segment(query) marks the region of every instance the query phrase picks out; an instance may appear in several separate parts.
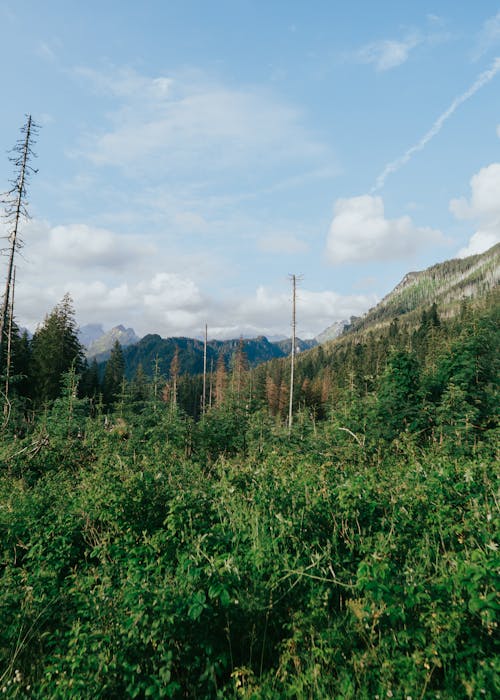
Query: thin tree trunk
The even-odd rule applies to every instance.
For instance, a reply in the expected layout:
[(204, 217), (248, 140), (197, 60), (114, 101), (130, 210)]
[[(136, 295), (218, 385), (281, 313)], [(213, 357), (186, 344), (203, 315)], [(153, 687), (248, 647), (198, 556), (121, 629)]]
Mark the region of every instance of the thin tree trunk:
[(9, 318), (9, 323), (7, 341), (6, 369), (5, 376), (5, 392), (4, 415), (7, 416), (9, 412), (10, 402), (9, 403), (10, 380), (11, 357), (12, 337), (13, 316), (14, 308), (15, 281), (16, 273), (16, 267), (13, 271), (11, 287), (11, 298)]
[(204, 344), (203, 367), (203, 382), (202, 405), (202, 413), (204, 416), (206, 409), (206, 389), (207, 367), (207, 324), (205, 324)]
[(295, 353), (296, 337), (296, 276), (294, 273), (291, 277), (292, 281), (292, 336), (291, 357), (290, 380), (289, 403), (288, 426), (289, 436), (292, 428), (293, 412), (293, 400), (294, 378)]
[(32, 119), (30, 114), (26, 124), (24, 141), (22, 147), (19, 176), (13, 190), (16, 195), (12, 209), (13, 221), (12, 219), (13, 226), (12, 231), (9, 237), (10, 247), (5, 290), (2, 311), (0, 318), (0, 358), (3, 354), (4, 340), (4, 336), (8, 313), (9, 311), (15, 253), (18, 245), (18, 229), (22, 214), (26, 214), (23, 204), (25, 196), (25, 192), (28, 162), (31, 151), (30, 146), (32, 139)]

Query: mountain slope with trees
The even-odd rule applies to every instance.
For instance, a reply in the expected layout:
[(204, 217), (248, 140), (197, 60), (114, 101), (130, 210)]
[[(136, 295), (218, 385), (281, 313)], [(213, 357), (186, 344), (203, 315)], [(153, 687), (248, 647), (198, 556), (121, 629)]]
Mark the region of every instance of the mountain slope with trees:
[[(125, 375), (130, 379), (134, 377), (140, 365), (147, 376), (153, 376), (156, 361), (158, 362), (161, 374), (168, 377), (170, 373), (170, 366), (177, 351), (178, 354), (180, 374), (199, 375), (203, 370), (204, 342), (198, 339), (178, 337), (164, 339), (157, 334), (148, 334), (139, 341), (123, 348), (125, 364)], [(207, 366), (215, 371), (219, 358), (223, 359), (226, 369), (231, 366), (235, 355), (241, 345), (245, 353), (248, 363), (252, 367), (275, 358), (287, 357), (291, 350), (291, 340), (271, 342), (263, 336), (253, 339), (209, 340), (207, 344)], [(303, 341), (299, 339), (297, 344), (298, 350), (306, 350), (315, 345), (315, 341)], [(94, 356), (98, 362), (106, 362), (108, 352)]]
[(403, 279), (379, 304), (362, 317), (353, 321), (348, 330), (352, 332), (358, 332), (376, 328), (387, 324), (397, 317), (408, 323), (416, 323), (423, 308), (434, 303), (440, 306), (440, 313), (444, 316), (457, 315), (463, 299), (481, 298), (491, 290), (496, 288), (500, 280), (500, 243), (483, 253), (460, 259), (454, 259), (436, 264), (421, 272), (410, 272)]

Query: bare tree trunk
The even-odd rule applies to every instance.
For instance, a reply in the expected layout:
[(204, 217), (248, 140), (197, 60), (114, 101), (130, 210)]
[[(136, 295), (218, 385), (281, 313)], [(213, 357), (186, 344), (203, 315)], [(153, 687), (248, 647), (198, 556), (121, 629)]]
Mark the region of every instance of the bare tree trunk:
[(179, 359), (179, 350), (177, 346), (170, 366), (170, 375), (172, 379), (173, 385), (173, 392), (172, 396), (171, 405), (174, 409), (177, 405), (177, 381), (179, 373), (180, 366)]
[(211, 362), (209, 380), (209, 400), (208, 405), (210, 410), (212, 406), (213, 386), (213, 359), (212, 357)]
[(204, 345), (203, 368), (203, 381), (202, 406), (202, 413), (204, 416), (206, 409), (206, 389), (207, 367), (207, 324), (205, 324)]
[(296, 274), (291, 275), (292, 285), (292, 334), (291, 357), (290, 379), (289, 402), (288, 427), (289, 436), (292, 428), (293, 412), (293, 399), (294, 377), (295, 356), (296, 336)]
[(0, 318), (0, 359), (3, 355), (4, 338), (10, 304), (15, 253), (21, 247), (22, 243), (19, 239), (19, 225), (22, 218), (28, 216), (26, 208), (26, 186), (30, 172), (36, 172), (29, 164), (30, 157), (34, 156), (31, 146), (34, 142), (34, 137), (37, 127), (32, 120), (32, 115), (28, 115), (27, 121), (21, 130), (25, 137), (12, 150), (19, 155), (10, 158), (16, 169), (15, 177), (12, 182), (13, 186), (4, 199), (5, 209), (5, 219), (13, 226), (9, 235), (9, 254), (5, 290)]
[(11, 286), (11, 298), (8, 329), (7, 342), (6, 367), (5, 374), (5, 392), (4, 415), (8, 416), (10, 404), (9, 400), (10, 380), (11, 357), (12, 335), (13, 317), (16, 269), (14, 267)]

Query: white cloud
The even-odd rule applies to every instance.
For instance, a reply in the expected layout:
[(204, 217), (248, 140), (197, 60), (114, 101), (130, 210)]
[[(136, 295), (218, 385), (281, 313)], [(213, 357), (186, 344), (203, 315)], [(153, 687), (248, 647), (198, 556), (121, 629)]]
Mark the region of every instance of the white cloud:
[(110, 126), (103, 132), (88, 136), (77, 155), (86, 157), (96, 165), (110, 165), (122, 168), (130, 175), (151, 171), (152, 163), (155, 177), (175, 173), (177, 177), (194, 170), (203, 178), (207, 173), (220, 172), (229, 167), (239, 166), (249, 169), (257, 165), (261, 171), (272, 165), (304, 158), (313, 160), (325, 155), (327, 149), (320, 141), (309, 133), (302, 124), (303, 115), (298, 109), (278, 99), (267, 90), (250, 87), (232, 88), (210, 81), (202, 76), (190, 74), (149, 78), (129, 69), (102, 73), (81, 67), (75, 74), (90, 81), (93, 87), (104, 93), (108, 92), (120, 101), (121, 106), (110, 115)]
[(473, 234), (469, 241), (468, 245), (460, 249), (457, 254), (457, 257), (463, 258), (484, 252), (500, 241), (500, 236), (499, 232), (478, 230), (477, 232)]
[[(233, 305), (224, 309), (226, 325), (213, 328), (214, 336), (224, 338), (236, 337), (240, 334), (251, 336), (259, 334), (270, 335), (281, 334), (289, 336), (291, 332), (291, 294), (289, 290), (282, 292), (276, 292), (260, 285), (253, 296), (248, 296)], [(297, 334), (302, 337), (313, 337), (319, 333), (334, 322), (364, 312), (378, 300), (375, 295), (341, 295), (332, 291), (315, 292), (299, 286), (297, 293)]]
[(500, 163), (493, 163), (483, 168), (470, 179), (471, 192), (470, 199), (462, 198), (450, 200), (450, 211), (459, 219), (471, 219), (477, 222), (478, 228), (465, 247), (461, 248), (457, 254), (459, 258), (483, 252), (500, 241)]
[[(29, 251), (29, 259), (18, 259), (18, 285), (16, 291), (16, 318), (21, 325), (34, 329), (67, 292), (73, 297), (78, 323), (100, 322), (109, 327), (122, 323), (135, 329), (140, 335), (155, 332), (165, 337), (178, 335), (199, 336), (207, 322), (212, 337), (231, 338), (241, 336), (290, 334), (291, 294), (287, 283), (280, 292), (260, 286), (254, 292), (226, 293), (224, 298), (214, 298), (205, 287), (208, 281), (204, 276), (210, 261), (186, 257), (183, 262), (169, 254), (157, 254), (140, 264), (137, 257), (127, 263), (126, 276), (117, 264), (110, 250), (121, 245), (116, 234), (79, 225), (52, 228), (47, 223), (32, 221), (24, 231)], [(299, 286), (297, 303), (298, 333), (304, 337), (316, 335), (336, 320), (363, 312), (377, 301), (375, 295), (357, 294), (344, 296), (332, 291), (311, 291)], [(101, 244), (108, 264), (100, 264), (99, 253)], [(142, 241), (131, 238), (132, 251)], [(87, 264), (78, 266), (78, 252)]]
[(415, 33), (407, 36), (403, 39), (399, 40), (381, 40), (372, 42), (362, 47), (352, 55), (353, 61), (364, 64), (373, 64), (378, 72), (382, 72), (399, 66), (407, 61), (412, 50), (422, 43), (422, 38)]
[(458, 219), (471, 219), (476, 218), (498, 224), (500, 220), (500, 163), (493, 163), (483, 168), (470, 179), (471, 195), (469, 202), (465, 198), (453, 199), (450, 203), (450, 210)]
[(127, 263), (131, 263), (141, 256), (152, 250), (149, 246), (142, 245), (128, 237), (116, 234), (106, 229), (79, 224), (57, 226), (49, 230), (48, 241), (49, 253), (59, 260), (67, 264), (75, 265), (79, 268), (86, 267), (121, 267)]
[(190, 309), (198, 309), (202, 305), (203, 301), (200, 291), (194, 281), (180, 274), (176, 273), (161, 272), (155, 274), (151, 280), (146, 283), (139, 284), (139, 290), (143, 292), (144, 305), (146, 309), (159, 307), (171, 311), (179, 308)]
[(473, 56), (476, 60), (480, 58), (489, 50), (500, 42), (500, 10), (497, 14), (489, 18), (484, 22), (477, 38), (477, 46)]
[(417, 227), (407, 215), (396, 219), (386, 219), (384, 211), (384, 203), (380, 196), (363, 195), (361, 196), (337, 200), (327, 240), (327, 254), (330, 261), (336, 264), (355, 261), (387, 260), (408, 257), (427, 245), (443, 242), (443, 236), (440, 231), (426, 227)]

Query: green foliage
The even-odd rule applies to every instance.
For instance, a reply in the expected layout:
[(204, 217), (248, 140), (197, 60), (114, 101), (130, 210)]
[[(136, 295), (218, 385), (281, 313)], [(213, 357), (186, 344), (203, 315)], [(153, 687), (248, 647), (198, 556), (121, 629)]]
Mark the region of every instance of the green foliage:
[[(493, 698), (498, 692), (494, 642), (497, 626), (498, 513), (493, 476), (484, 458), (452, 460), (435, 451), (422, 451), (409, 442), (373, 460), (342, 431), (297, 431), (291, 445), (285, 433), (262, 451), (217, 460), (211, 470), (182, 455), (184, 418), (170, 409), (162, 415), (158, 429), (141, 430), (142, 421), (128, 424), (128, 439), (92, 421), (81, 440), (88, 451), (86, 461), (76, 468), (53, 469), (34, 480), (5, 475), (0, 482), (2, 561), (0, 648), (2, 682), (11, 696), (43, 698), (156, 697), (394, 697)], [(54, 438), (53, 450), (62, 454), (63, 445)]]
[(105, 366), (103, 382), (103, 396), (105, 403), (109, 406), (116, 402), (123, 389), (125, 366), (125, 362), (123, 352), (119, 341), (115, 341), (109, 358)]
[(380, 434), (385, 438), (390, 440), (395, 438), (400, 433), (406, 430), (413, 432), (418, 431), (418, 419), (420, 414), (419, 395), (419, 367), (415, 356), (401, 350), (392, 356), (382, 377), (377, 393), (378, 401), (377, 418)]
[(72, 366), (78, 374), (83, 366), (83, 351), (78, 339), (73, 307), (70, 296), (66, 294), (63, 299), (46, 318), (43, 324), (35, 333), (31, 344), (32, 352), (33, 371), (36, 389), (35, 398), (37, 403), (42, 403), (57, 398), (60, 394), (62, 377)]

